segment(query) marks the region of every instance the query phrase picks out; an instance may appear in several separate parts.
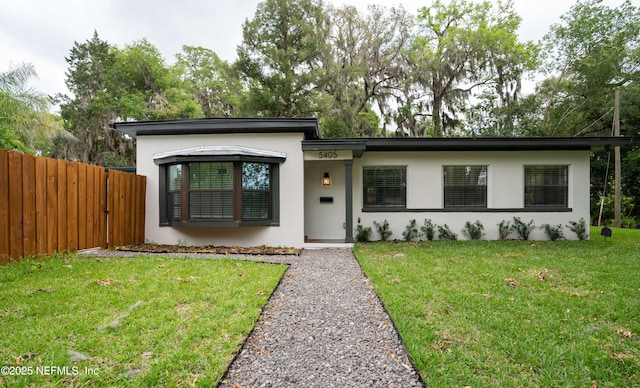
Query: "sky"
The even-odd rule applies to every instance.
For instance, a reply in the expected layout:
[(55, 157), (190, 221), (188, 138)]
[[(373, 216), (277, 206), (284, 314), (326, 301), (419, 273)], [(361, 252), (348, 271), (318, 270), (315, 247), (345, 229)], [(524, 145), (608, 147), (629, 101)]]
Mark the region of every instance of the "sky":
[[(10, 67), (25, 63), (32, 64), (39, 76), (30, 82), (30, 86), (45, 94), (69, 93), (65, 84), (66, 58), (75, 42), (86, 42), (96, 30), (100, 38), (120, 48), (145, 38), (159, 50), (168, 64), (174, 63), (176, 54), (180, 52), (183, 45), (200, 46), (213, 50), (223, 59), (233, 62), (236, 57), (236, 47), (242, 42), (242, 24), (248, 19), (252, 19), (261, 0), (0, 0), (0, 72), (6, 72)], [(519, 35), (521, 41), (537, 41), (543, 37), (551, 25), (560, 21), (560, 16), (568, 12), (575, 0), (514, 0), (514, 8), (522, 19)], [(413, 14), (420, 8), (432, 4), (432, 0), (324, 0), (338, 7), (347, 3), (364, 9), (369, 4), (400, 5)], [(605, 5), (618, 7), (624, 0), (604, 0)]]

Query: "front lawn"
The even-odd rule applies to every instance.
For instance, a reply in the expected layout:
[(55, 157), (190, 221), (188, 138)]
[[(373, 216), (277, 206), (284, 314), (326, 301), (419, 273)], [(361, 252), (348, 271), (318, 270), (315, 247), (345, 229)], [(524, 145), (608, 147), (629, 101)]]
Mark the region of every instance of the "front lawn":
[(136, 258), (90, 258), (79, 256), (59, 256), (37, 261), (30, 260), (0, 266), (0, 363), (3, 367), (0, 382), (1, 386), (67, 386), (72, 385), (123, 386), (214, 386), (220, 379), (231, 359), (253, 327), (263, 306), (285, 271), (286, 266), (245, 261), (167, 258), (144, 256)]
[(429, 387), (495, 386), (506, 387), (542, 386), (585, 387), (619, 387), (640, 386), (640, 231), (613, 229), (613, 239), (604, 240), (594, 227), (591, 241), (536, 242), (532, 241), (439, 241), (415, 243), (379, 243), (357, 244), (354, 250), (359, 261), (388, 310), (424, 380)]

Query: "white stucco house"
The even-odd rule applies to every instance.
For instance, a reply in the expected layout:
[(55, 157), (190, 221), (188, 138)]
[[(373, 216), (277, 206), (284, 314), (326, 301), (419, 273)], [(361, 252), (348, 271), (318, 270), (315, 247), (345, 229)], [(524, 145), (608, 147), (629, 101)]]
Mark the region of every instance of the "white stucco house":
[[(158, 243), (199, 245), (304, 247), (306, 242), (353, 242), (355, 225), (373, 226), (373, 222), (387, 220), (395, 238), (400, 238), (409, 220), (416, 219), (419, 226), (426, 218), (459, 234), (466, 222), (480, 221), (484, 225), (485, 239), (498, 239), (498, 223), (518, 217), (536, 224), (565, 225), (571, 221), (589, 220), (590, 152), (595, 148), (629, 143), (631, 139), (616, 137), (544, 138), (385, 138), (321, 139), (316, 119), (244, 118), (207, 118), (176, 120), (114, 123), (111, 128), (137, 138), (137, 173), (147, 177), (145, 239)], [(544, 231), (534, 230), (530, 239), (546, 239)]]

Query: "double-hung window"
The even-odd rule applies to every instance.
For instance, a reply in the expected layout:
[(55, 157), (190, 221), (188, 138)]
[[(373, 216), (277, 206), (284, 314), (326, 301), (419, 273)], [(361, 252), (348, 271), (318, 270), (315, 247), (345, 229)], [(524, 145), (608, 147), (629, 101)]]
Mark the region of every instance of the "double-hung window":
[(366, 208), (406, 208), (406, 166), (367, 166), (363, 168), (363, 206)]
[(466, 166), (443, 166), (444, 190), (444, 208), (463, 208), (474, 207), (478, 208), (487, 206), (487, 166)]
[(568, 207), (568, 166), (562, 166), (545, 165), (541, 166), (524, 166), (525, 181), (524, 190), (524, 207), (555, 207), (564, 208)]
[(232, 147), (225, 148), (215, 147), (216, 151), (225, 155), (191, 156), (160, 155), (156, 161), (160, 168), (160, 225), (203, 226), (221, 226), (225, 227), (244, 226), (273, 226), (279, 224), (279, 164), (285, 158), (279, 156), (273, 157), (249, 154), (243, 148), (243, 154), (228, 155), (236, 149)]

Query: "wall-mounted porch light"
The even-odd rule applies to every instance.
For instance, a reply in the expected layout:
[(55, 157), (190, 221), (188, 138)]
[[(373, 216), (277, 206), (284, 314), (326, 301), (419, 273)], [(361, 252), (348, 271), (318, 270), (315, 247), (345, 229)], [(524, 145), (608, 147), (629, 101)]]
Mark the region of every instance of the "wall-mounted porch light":
[(325, 172), (322, 179), (322, 185), (326, 187), (331, 185), (331, 179), (328, 172)]

